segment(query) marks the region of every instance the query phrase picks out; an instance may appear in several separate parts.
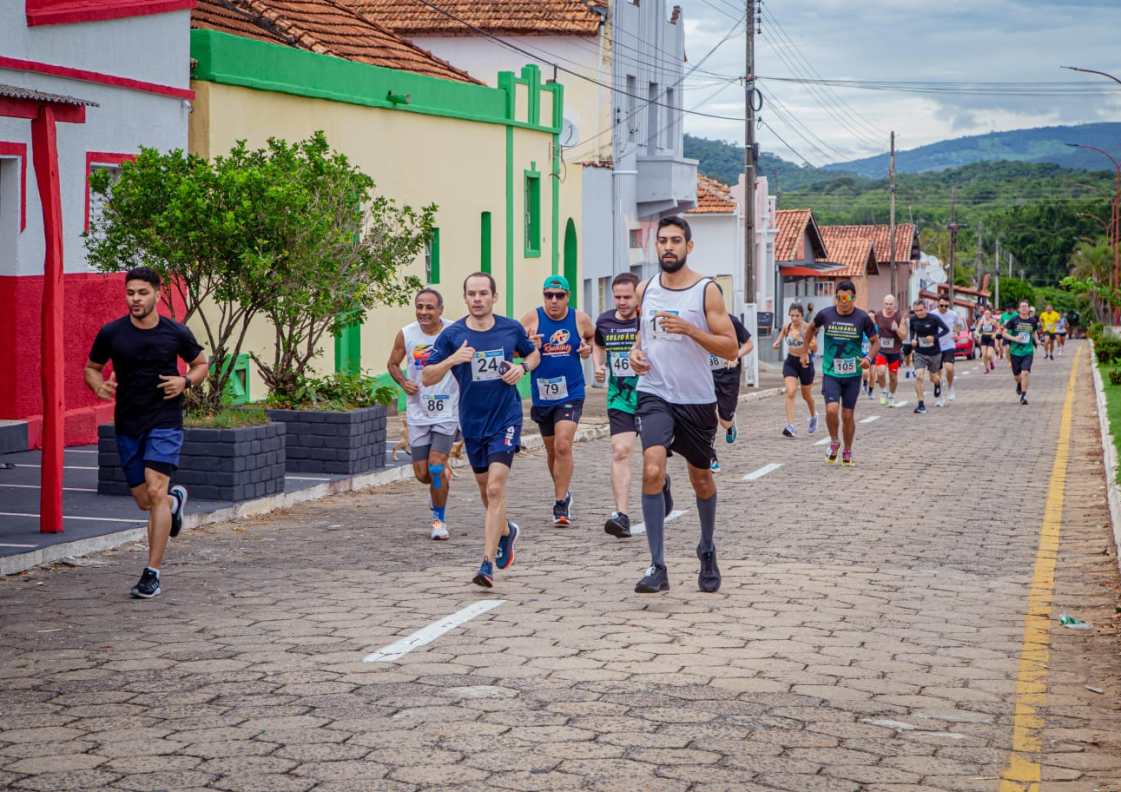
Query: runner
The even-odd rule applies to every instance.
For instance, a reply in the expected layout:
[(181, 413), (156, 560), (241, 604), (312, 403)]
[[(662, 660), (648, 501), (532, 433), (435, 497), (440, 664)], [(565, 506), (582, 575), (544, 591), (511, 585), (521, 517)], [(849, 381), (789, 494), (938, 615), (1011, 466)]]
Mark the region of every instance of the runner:
[(638, 276), (628, 272), (616, 275), (612, 282), (612, 292), (615, 308), (601, 314), (596, 321), (593, 353), (596, 382), (608, 382), (607, 409), (612, 445), (612, 488), (616, 509), (604, 524), (605, 532), (619, 538), (631, 537), (628, 501), (631, 479), (631, 459), (637, 436), (635, 417), (638, 378), (630, 368), (630, 351), (638, 334), (637, 296)]
[[(718, 422), (721, 428), (725, 430), (725, 440), (727, 444), (734, 444), (738, 434), (735, 419), (739, 398), (742, 379), (742, 359), (752, 351), (753, 343), (750, 333), (738, 318), (729, 314), (737, 338), (738, 352), (734, 361), (725, 359), (710, 353), (708, 359), (712, 374), (716, 393)], [(720, 464), (714, 448), (712, 460), (710, 467), (713, 473), (720, 471)], [(717, 283), (717, 288), (723, 293)]]
[[(842, 465), (853, 466), (852, 449), (855, 432), (854, 409), (859, 396), (861, 372), (869, 368), (872, 360), (879, 352), (880, 344), (876, 325), (868, 314), (855, 306), (855, 287), (851, 280), (845, 279), (837, 284), (834, 298), (835, 304), (818, 312), (813, 319), (813, 329), (824, 328), (823, 375), (822, 392), (826, 402), (826, 421), (831, 440), (826, 460), (831, 464), (836, 462), (841, 443), (839, 439), (843, 425), (844, 450), (842, 456)], [(861, 357), (861, 346), (863, 338), (869, 338), (869, 352)]]
[[(949, 401), (954, 401), (956, 397), (954, 383), (956, 348), (956, 342), (958, 331), (966, 327), (964, 321), (958, 312), (952, 308), (948, 297), (940, 297), (938, 301), (938, 310), (930, 313), (939, 318), (951, 332), (939, 338), (943, 369), (945, 373), (945, 384)], [(938, 406), (944, 406), (941, 381), (934, 384), (934, 393)]]
[(1010, 360), (1013, 376), (1016, 382), (1016, 391), (1019, 396), (1020, 404), (1026, 406), (1028, 402), (1027, 396), (1035, 346), (1042, 342), (1041, 331), (1041, 324), (1038, 318), (1031, 315), (1031, 306), (1027, 300), (1021, 300), (1018, 314), (1007, 322), (1005, 326), (1010, 343)]
[[(422, 370), (421, 382), (424, 387), (436, 386), (451, 371), (459, 386), (459, 416), (467, 454), (486, 510), (483, 560), (472, 582), (487, 589), (493, 586), (494, 568), (506, 569), (515, 561), (515, 545), (521, 532), (519, 526), (507, 519), (506, 487), (514, 456), (520, 446), (523, 407), (515, 385), (528, 371), (532, 371), (540, 361), (540, 354), (520, 323), (493, 313), (497, 296), (495, 280), (487, 273), (470, 274), (463, 283), (468, 315), (447, 327), (438, 337)], [(513, 362), (515, 355), (523, 358), (521, 365)]]
[[(459, 388), (454, 376), (449, 372), (435, 385), (428, 387), (421, 386), (421, 373), (428, 359), (431, 348), (442, 330), (450, 324), (443, 319), (444, 304), (441, 293), (431, 288), (425, 288), (418, 293), (414, 301), (416, 320), (398, 332), (387, 363), (388, 374), (406, 392), (406, 416), (414, 475), (419, 482), (429, 485), (432, 517), (430, 539), (445, 540), (449, 538), (445, 512), (451, 479), (448, 457), (458, 432), (458, 414)], [(407, 374), (403, 374), (400, 367), (403, 361), (407, 361)]]
[(985, 309), (975, 328), (975, 336), (981, 347), (981, 358), (985, 375), (995, 369), (995, 342), (999, 325), (994, 318), (990, 309)]
[(1057, 332), (1057, 326), (1061, 317), (1059, 313), (1054, 310), (1051, 304), (1047, 304), (1043, 312), (1039, 314), (1039, 319), (1041, 323), (1043, 336), (1045, 340), (1044, 345), (1045, 359), (1054, 360), (1055, 343), (1055, 339)]
[(1009, 335), (1005, 330), (1007, 323), (1018, 315), (1016, 308), (1010, 304), (1000, 315), (1000, 321), (1003, 355), (1009, 359), (1009, 365), (1011, 366), (1009, 347), (1011, 343), (1011, 339)]
[(541, 353), (541, 363), (531, 376), (532, 409), (531, 418), (538, 426), (545, 446), (547, 466), (554, 484), (553, 525), (571, 525), (573, 496), (570, 487), (573, 470), (573, 444), (583, 407), (585, 387), (582, 359), (590, 356), (596, 327), (587, 313), (569, 307), (571, 287), (563, 275), (551, 275), (545, 279), (543, 286), (544, 305), (522, 317), (521, 323)]
[(664, 554), (664, 519), (673, 510), (669, 478), (666, 474), (667, 456), (674, 451), (685, 458), (697, 505), (702, 536), (696, 550), (700, 561), (699, 590), (710, 593), (718, 590), (721, 582), (714, 541), (717, 501), (715, 480), (710, 469), (717, 418), (715, 412), (716, 393), (708, 362), (709, 353), (731, 360), (738, 353), (735, 333), (722, 298), (713, 281), (688, 268), (687, 259), (694, 247), (688, 222), (679, 216), (660, 219), (655, 240), (661, 271), (640, 288), (638, 299), (642, 314), (639, 337), (631, 351), (631, 367), (639, 376), (636, 420), (643, 446), (643, 514), (652, 563), (634, 589), (638, 593), (666, 592), (670, 587)]
[(1063, 352), (1066, 340), (1069, 330), (1069, 320), (1066, 312), (1063, 312), (1060, 317), (1056, 325), (1056, 335), (1058, 343), (1058, 355), (1063, 357)]
[(780, 332), (773, 344), (776, 349), (784, 342), (786, 346), (786, 355), (783, 365), (783, 373), (785, 389), (785, 409), (787, 422), (782, 434), (788, 437), (795, 437), (795, 407), (796, 395), (799, 389), (809, 411), (808, 434), (816, 433), (818, 422), (812, 388), (815, 374), (812, 356), (816, 349), (816, 335), (804, 320), (802, 305), (794, 302), (788, 310), (789, 321)]
[[(869, 399), (875, 399), (875, 366), (873, 365), (861, 371), (861, 385), (862, 389), (867, 395)], [(861, 345), (861, 357), (867, 357), (874, 362), (874, 356), (869, 356), (870, 348), (870, 343), (868, 339), (864, 338)]]
[[(114, 420), (120, 464), (137, 507), (147, 512), (148, 561), (130, 596), (147, 600), (161, 593), (161, 566), (169, 537), (179, 535), (189, 494), (182, 485), (168, 486), (179, 462), (184, 436), (182, 424), (185, 391), (202, 383), (208, 377), (208, 360), (189, 328), (159, 314), (156, 309), (161, 287), (160, 275), (145, 266), (129, 270), (125, 276), (125, 291), (128, 315), (102, 326), (95, 338), (84, 371), (85, 384), (100, 398), (109, 402), (115, 398)], [(190, 364), (185, 376), (178, 373), (179, 358)], [(113, 370), (107, 380), (103, 375), (104, 365), (111, 361)]]
[(929, 312), (925, 301), (920, 298), (914, 304), (908, 330), (914, 350), (916, 407), (913, 412), (917, 414), (925, 414), (927, 410), (924, 400), (924, 380), (928, 371), (935, 390), (937, 407), (945, 405), (940, 392), (943, 357), (941, 350), (940, 339), (949, 334), (949, 329), (936, 313)]
[(877, 327), (880, 343), (880, 351), (875, 358), (875, 381), (880, 390), (880, 403), (891, 408), (896, 406), (896, 392), (898, 384), (898, 371), (904, 358), (900, 352), (902, 341), (907, 338), (906, 320), (898, 314), (895, 296), (889, 294), (884, 296), (881, 310), (872, 315)]

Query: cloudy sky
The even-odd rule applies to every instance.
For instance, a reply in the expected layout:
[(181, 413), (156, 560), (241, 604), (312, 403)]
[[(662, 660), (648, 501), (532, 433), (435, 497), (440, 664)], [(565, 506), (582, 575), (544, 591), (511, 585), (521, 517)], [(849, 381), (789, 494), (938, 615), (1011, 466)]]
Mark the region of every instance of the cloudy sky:
[[(1121, 74), (1121, 0), (862, 0), (765, 0), (761, 34), (757, 39), (757, 73), (762, 77), (803, 77), (811, 67), (821, 77), (840, 80), (1037, 82), (1085, 81), (1087, 90), (1112, 89), (1105, 78), (1059, 70), (1060, 65), (1078, 65)], [(763, 79), (764, 121), (814, 165), (874, 154), (886, 150), (889, 130), (896, 130), (898, 148), (906, 149), (943, 139), (998, 130), (1099, 121), (1121, 121), (1121, 92), (1078, 95), (926, 94), (816, 87)], [(720, 82), (743, 71), (744, 36), (730, 38), (689, 78), (684, 106), (718, 115), (743, 117), (743, 90), (737, 83)], [(696, 64), (729, 30), (742, 0), (677, 0), (685, 11), (689, 64)], [(688, 115), (685, 129), (693, 134), (743, 143), (743, 123)], [(799, 159), (765, 127), (757, 133), (764, 150), (791, 160)]]

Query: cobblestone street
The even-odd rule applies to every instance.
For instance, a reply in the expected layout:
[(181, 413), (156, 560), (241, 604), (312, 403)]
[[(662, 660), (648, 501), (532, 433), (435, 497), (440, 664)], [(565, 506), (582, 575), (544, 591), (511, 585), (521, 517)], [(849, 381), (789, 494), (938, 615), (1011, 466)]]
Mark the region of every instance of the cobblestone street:
[[(425, 789), (746, 792), (1121, 791), (1121, 642), (1113, 616), (1119, 600), (1087, 346), (1076, 342), (1055, 362), (1036, 360), (1029, 407), (1018, 406), (1006, 362), (985, 376), (977, 363), (960, 363), (956, 402), (917, 416), (909, 381), (899, 384), (907, 405), (894, 411), (861, 397), (853, 470), (825, 465), (820, 433), (784, 439), (781, 397), (741, 405), (739, 442), (728, 447), (721, 436), (717, 543), (724, 587), (714, 596), (696, 590), (698, 517), (681, 460), (670, 460), (677, 506), (686, 513), (666, 527), (671, 592), (657, 597), (632, 593), (649, 559), (644, 536), (616, 541), (601, 530), (610, 510), (610, 445), (605, 439), (576, 446), (575, 526), (553, 528), (543, 453), (521, 454), (511, 475), (510, 516), (525, 528), (513, 569), (486, 592), (469, 584), (481, 554), (481, 503), (466, 467), (453, 482), (448, 511), (450, 543), (430, 542), (426, 492), (414, 482), (325, 500), (262, 519), (208, 527), (172, 540), (161, 595), (149, 602), (127, 595), (145, 560), (139, 544), (88, 558), (84, 567), (52, 567), (0, 580), (0, 788), (19, 790), (185, 790), (358, 792)], [(363, 662), (364, 656), (482, 599), (503, 604), (391, 662)], [(1048, 499), (1062, 508), (1058, 556), (1039, 547)], [(1045, 618), (1042, 640), (1024, 627), (1030, 601)], [(1060, 444), (1064, 407), (1077, 357), (1069, 419), (1069, 449)], [(1072, 614), (1096, 626), (1085, 632), (1059, 626), (1058, 615)], [(1055, 481), (1052, 468), (1059, 450), (1070, 459)], [(782, 466), (747, 482), (743, 476), (772, 463)], [(641, 520), (636, 483), (630, 513)], [(1054, 579), (1038, 572), (1054, 558)]]

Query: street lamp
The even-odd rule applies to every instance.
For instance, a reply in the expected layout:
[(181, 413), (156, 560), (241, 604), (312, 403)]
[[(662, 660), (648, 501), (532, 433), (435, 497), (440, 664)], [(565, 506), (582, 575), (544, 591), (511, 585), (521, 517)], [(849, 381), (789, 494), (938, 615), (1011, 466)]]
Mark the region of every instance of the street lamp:
[[(1114, 257), (1114, 263), (1111, 287), (1116, 291), (1121, 283), (1121, 162), (1106, 151), (1100, 148), (1085, 144), (1066, 143), (1070, 147), (1084, 149), (1096, 152), (1106, 157), (1114, 165), (1115, 177), (1114, 194), (1111, 204), (1110, 234)], [(1114, 323), (1118, 324), (1121, 319), (1118, 314), (1121, 309), (1114, 308)]]
[(1100, 75), (1112, 80), (1120, 84), (1121, 84), (1121, 79), (1109, 73), (1092, 69), (1082, 67), (1070, 66), (1062, 66), (1061, 68), (1073, 71)]

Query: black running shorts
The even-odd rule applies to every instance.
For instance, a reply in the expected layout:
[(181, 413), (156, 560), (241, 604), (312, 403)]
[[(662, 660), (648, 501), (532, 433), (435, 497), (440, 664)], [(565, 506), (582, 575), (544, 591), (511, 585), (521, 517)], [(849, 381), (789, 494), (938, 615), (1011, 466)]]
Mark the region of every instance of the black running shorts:
[(1032, 369), (1033, 359), (1033, 355), (1019, 356), (1011, 354), (1010, 359), (1012, 372), (1014, 376), (1018, 376), (1023, 372), (1030, 372)]
[(801, 386), (812, 386), (815, 376), (815, 369), (812, 358), (806, 366), (802, 366), (800, 358), (788, 354), (784, 361), (782, 372), (784, 378), (791, 377), (796, 378)]
[(856, 376), (850, 377), (836, 377), (824, 374), (822, 384), (822, 393), (827, 404), (840, 402), (843, 409), (849, 410), (854, 409), (859, 398), (861, 383), (861, 378)]
[(557, 405), (540, 407), (536, 406), (531, 407), (530, 417), (538, 426), (542, 437), (551, 437), (555, 435), (556, 424), (563, 421), (570, 421), (578, 424), (582, 415), (583, 399), (579, 399)]
[(619, 410), (610, 408), (607, 412), (609, 420), (610, 434), (612, 436), (624, 433), (637, 433), (635, 414)]
[(732, 377), (722, 376), (714, 376), (714, 383), (717, 400), (717, 412), (720, 418), (725, 421), (732, 421), (737, 410), (739, 395), (739, 370), (735, 368), (736, 376)]
[(715, 453), (713, 445), (718, 423), (714, 404), (672, 404), (652, 394), (639, 392), (636, 416), (636, 421), (644, 450), (654, 446), (664, 446), (672, 453), (679, 453), (692, 467), (708, 470)]

